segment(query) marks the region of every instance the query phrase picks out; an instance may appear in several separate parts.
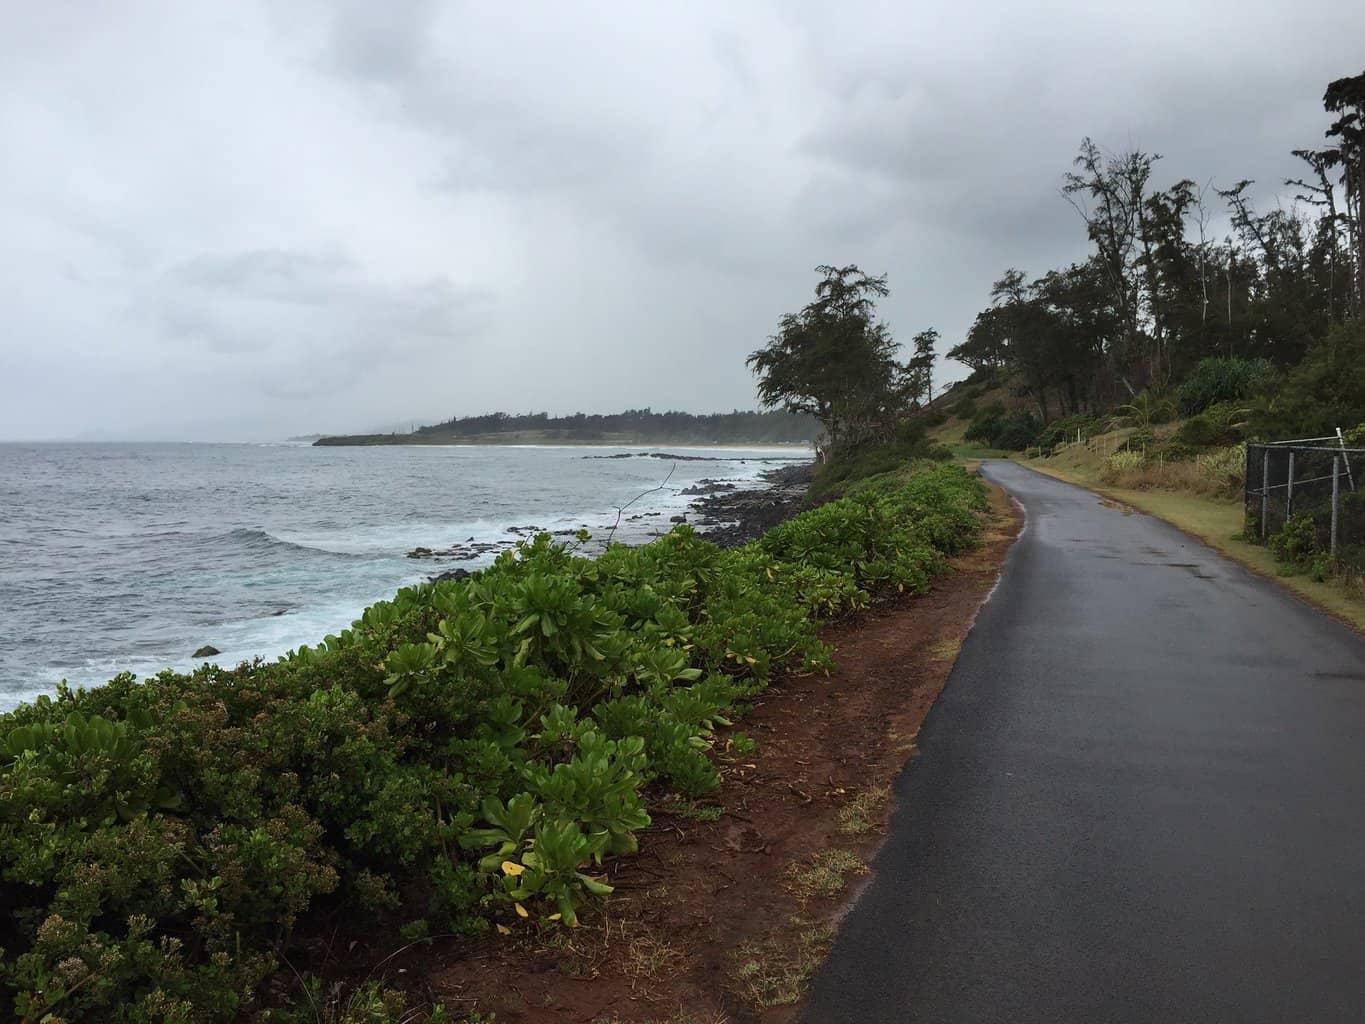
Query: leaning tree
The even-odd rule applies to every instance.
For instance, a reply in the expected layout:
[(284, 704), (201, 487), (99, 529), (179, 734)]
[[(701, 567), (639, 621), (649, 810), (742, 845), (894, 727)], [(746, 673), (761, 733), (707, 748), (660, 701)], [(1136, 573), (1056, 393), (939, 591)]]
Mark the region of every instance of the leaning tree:
[(876, 319), (875, 301), (889, 294), (885, 275), (869, 276), (854, 264), (842, 267), (818, 266), (815, 271), (823, 276), (816, 287), (816, 299), (798, 312), (784, 315), (767, 345), (751, 354), (746, 362), (758, 376), (758, 393), (762, 406), (815, 415), (825, 427), (827, 453), (845, 451), (890, 435), (903, 402), (905, 369), (896, 362), (896, 346), (886, 325)]

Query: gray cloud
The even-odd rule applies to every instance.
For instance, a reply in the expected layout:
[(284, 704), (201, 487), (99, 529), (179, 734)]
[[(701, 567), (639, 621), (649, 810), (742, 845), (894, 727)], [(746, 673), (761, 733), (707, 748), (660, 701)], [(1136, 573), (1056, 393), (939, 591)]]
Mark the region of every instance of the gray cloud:
[(7, 3), (0, 38), (0, 249), (8, 284), (0, 342), (0, 436), (258, 437), (367, 427), (494, 409), (604, 410), (640, 405), (706, 410), (753, 404), (743, 357), (810, 294), (815, 263), (855, 261), (892, 279), (886, 316), (903, 338), (931, 324), (955, 342), (985, 300), (990, 281), (1009, 265), (1039, 272), (1083, 255), (1085, 237), (1056, 190), (1081, 137), (1163, 152), (1166, 178), (1256, 179), (1264, 203), (1294, 166), (1289, 149), (1316, 143), (1326, 122), (1318, 101), (1327, 79), (1359, 70), (1365, 8), (1340, 0), (1174, 3), (1128, 8), (1080, 3), (931, 5), (814, 4), (496, 5), (309, 0), (298, 4), (125, 3), (116, 10)]
[(491, 297), (486, 292), (460, 288), (444, 276), (394, 287), (367, 279), (360, 265), (337, 250), (315, 251), (277, 249), (201, 254), (169, 269), (132, 311), (157, 323), (166, 345), (181, 348), (199, 346), (210, 354), (248, 359), (260, 377), (263, 394), (281, 400), (343, 394), (368, 378), (377, 367), (410, 360), (416, 366), (424, 362), (428, 347), (440, 345), (449, 353), (476, 343), (490, 319)]

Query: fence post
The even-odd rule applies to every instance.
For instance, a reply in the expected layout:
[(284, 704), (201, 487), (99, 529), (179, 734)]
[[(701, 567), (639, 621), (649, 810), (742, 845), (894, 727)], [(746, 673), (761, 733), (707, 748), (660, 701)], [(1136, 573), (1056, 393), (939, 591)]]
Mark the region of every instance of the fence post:
[(1265, 446), (1262, 450), (1263, 457), (1262, 461), (1261, 500), (1261, 536), (1263, 543), (1266, 539), (1268, 528), (1268, 504), (1269, 492), (1268, 475), (1270, 455), (1270, 448)]
[(1292, 448), (1289, 453), (1286, 505), (1286, 522), (1292, 514), (1293, 488), (1294, 481), (1295, 453)]
[(1340, 456), (1333, 456), (1332, 485), (1332, 498), (1330, 536), (1330, 556), (1335, 559), (1337, 550), (1338, 530), (1338, 514), (1340, 469), (1342, 460)]

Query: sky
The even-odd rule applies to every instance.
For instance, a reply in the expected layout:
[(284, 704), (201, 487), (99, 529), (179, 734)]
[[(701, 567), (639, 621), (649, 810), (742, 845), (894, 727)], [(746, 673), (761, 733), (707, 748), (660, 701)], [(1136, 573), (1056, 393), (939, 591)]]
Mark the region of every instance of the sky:
[[(728, 410), (756, 405), (745, 357), (812, 296), (815, 265), (852, 263), (890, 278), (882, 313), (901, 342), (933, 326), (947, 348), (959, 341), (1005, 267), (1037, 274), (1085, 256), (1084, 230), (1058, 188), (1081, 139), (1162, 153), (1156, 183), (1255, 180), (1260, 205), (1274, 204), (1282, 178), (1300, 172), (1289, 150), (1318, 144), (1328, 121), (1319, 101), (1328, 80), (1362, 71), (1365, 5), (1351, 0), (901, 3), (461, 4), (420, 1), (0, 2), (0, 438), (260, 440), (307, 433), (392, 429), (486, 411)], [(966, 373), (947, 363), (940, 381)]]

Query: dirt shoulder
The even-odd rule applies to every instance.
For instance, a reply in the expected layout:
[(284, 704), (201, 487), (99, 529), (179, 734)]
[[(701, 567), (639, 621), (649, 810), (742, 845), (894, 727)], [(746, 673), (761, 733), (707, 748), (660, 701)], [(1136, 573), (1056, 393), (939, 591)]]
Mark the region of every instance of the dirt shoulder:
[[(794, 1018), (807, 979), (827, 951), (838, 919), (881, 836), (890, 784), (915, 749), (916, 737), (1021, 525), (1022, 516), (1001, 491), (992, 487), (989, 519), (981, 546), (954, 562), (955, 570), (925, 596), (892, 601), (828, 628), (823, 637), (836, 648), (837, 670), (830, 676), (789, 676), (775, 683), (725, 741), (722, 788), (699, 804), (656, 810), (639, 855), (613, 865), (614, 896), (575, 931), (524, 932), (471, 944), (438, 945), (405, 967), (454, 1013), (496, 1014), (497, 1024), (722, 1024), (774, 1024)], [(746, 735), (758, 748), (747, 753)]]

